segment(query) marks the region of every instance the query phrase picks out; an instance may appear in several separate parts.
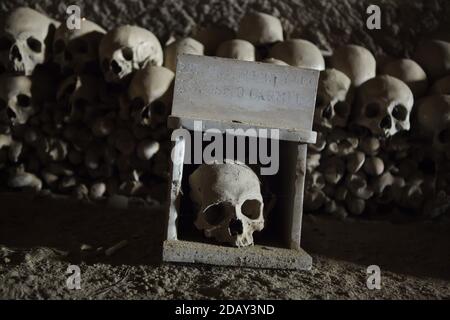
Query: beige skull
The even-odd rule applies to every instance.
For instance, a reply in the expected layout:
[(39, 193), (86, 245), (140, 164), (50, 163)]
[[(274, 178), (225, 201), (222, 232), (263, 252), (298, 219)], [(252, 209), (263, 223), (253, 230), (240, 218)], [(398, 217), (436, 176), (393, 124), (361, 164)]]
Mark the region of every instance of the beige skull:
[(330, 58), (330, 62), (331, 66), (343, 72), (351, 79), (353, 86), (357, 87), (366, 81), (376, 76), (376, 61), (372, 53), (363, 47), (355, 45), (346, 45), (336, 50)]
[(45, 62), (47, 58), (47, 54), (46, 50), (48, 41), (51, 41), (52, 32), (59, 24), (59, 23), (30, 8), (20, 7), (11, 12), (2, 23), (0, 31), (0, 67), (10, 71), (28, 76), (32, 74), (36, 66)]
[(263, 201), (260, 189), (260, 182), (256, 174), (247, 165), (228, 162), (222, 164), (200, 165), (189, 178), (189, 182), (191, 190), (190, 197), (199, 207), (195, 224), (198, 229), (203, 231), (206, 237), (238, 247), (253, 245), (254, 241), (253, 236), (254, 231), (260, 231), (264, 228)]
[(314, 123), (318, 128), (327, 129), (331, 129), (335, 127), (345, 127), (351, 111), (352, 99), (352, 92), (350, 92), (351, 85), (351, 81), (345, 74), (338, 70), (334, 69), (326, 69), (320, 73), (316, 103), (316, 107), (314, 115)]
[(99, 52), (100, 60), (102, 68), (106, 81), (111, 82), (119, 82), (127, 76), (148, 64), (157, 66), (161, 66), (163, 62), (163, 53), (161, 45), (159, 41), (153, 33), (145, 29), (135, 26), (125, 25), (108, 32), (102, 39), (100, 43)]
[(450, 95), (450, 75), (436, 81), (431, 88), (431, 93), (435, 94)]
[(66, 106), (70, 121), (77, 121), (86, 120), (85, 117), (92, 113), (99, 103), (99, 79), (90, 75), (72, 75), (63, 81), (60, 86), (57, 93), (57, 99), (62, 105)]
[(54, 60), (60, 67), (63, 71), (67, 69), (78, 74), (85, 73), (93, 73), (97, 71), (98, 59), (98, 50), (100, 41), (106, 32), (103, 28), (91, 21), (84, 19), (82, 19), (80, 23), (81, 25), (80, 29), (75, 29), (71, 30), (67, 28), (66, 24), (63, 24), (56, 30), (53, 43), (53, 50)]
[(282, 26), (280, 20), (276, 17), (264, 13), (258, 12), (253, 13), (248, 13), (244, 16), (240, 22), (239, 29), (237, 34), (238, 38), (246, 40), (250, 42), (256, 46), (263, 45), (271, 44), (276, 42), (283, 41), (283, 31)]
[(277, 44), (272, 47), (269, 52), (269, 57), (277, 59), (283, 61), (292, 66), (315, 69), (320, 71), (325, 69), (325, 62), (321, 52), (318, 47), (309, 41), (301, 39), (291, 39)]
[(268, 63), (278, 65), (288, 66), (288, 64), (283, 61), (276, 59), (272, 58), (269, 58), (265, 59), (261, 62)]
[(399, 59), (386, 64), (382, 69), (382, 74), (390, 75), (399, 79), (406, 83), (410, 88), (413, 93), (415, 98), (420, 97), (424, 95), (427, 89), (428, 85), (427, 77), (425, 72), (415, 61), (408, 59)]
[(220, 57), (228, 58), (246, 61), (255, 61), (255, 48), (252, 43), (245, 40), (238, 39), (234, 39), (222, 43), (217, 50), (216, 55)]
[(384, 137), (392, 136), (402, 130), (409, 130), (410, 126), (410, 115), (414, 101), (413, 95), (409, 87), (402, 81), (396, 78), (385, 75), (381, 75), (367, 81), (358, 88), (354, 119), (355, 124), (369, 129), (372, 134)]
[(12, 125), (19, 124), (26, 124), (30, 117), (37, 113), (37, 108), (33, 102), (31, 89), (32, 85), (30, 78), (23, 76), (16, 76), (4, 74), (0, 76), (0, 110)]
[(430, 79), (437, 79), (449, 73), (450, 71), (450, 43), (445, 41), (435, 40), (427, 40), (419, 44), (414, 55), (414, 59), (422, 66)]
[(165, 122), (170, 111), (169, 111), (172, 90), (171, 89), (174, 77), (174, 73), (165, 67), (161, 67), (148, 65), (144, 68), (136, 72), (130, 84), (128, 91), (128, 95), (129, 105), (127, 106), (128, 110), (135, 122), (144, 125), (157, 125)]
[(194, 39), (190, 38), (185, 38), (173, 42), (168, 45), (165, 49), (164, 56), (164, 66), (169, 69), (175, 72), (176, 68), (177, 59), (178, 55), (184, 54), (203, 55), (204, 53), (204, 47), (201, 43)]
[(432, 138), (433, 142), (433, 146), (435, 150), (442, 151), (450, 150), (450, 95), (432, 95), (421, 100), (417, 107), (417, 114), (416, 112), (418, 126), (421, 133), (424, 137)]

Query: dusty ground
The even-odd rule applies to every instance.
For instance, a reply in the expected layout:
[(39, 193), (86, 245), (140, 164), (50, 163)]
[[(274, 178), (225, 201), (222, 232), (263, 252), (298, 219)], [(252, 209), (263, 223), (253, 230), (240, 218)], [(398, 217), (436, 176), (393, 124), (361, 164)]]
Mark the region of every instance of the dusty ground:
[[(0, 298), (111, 298), (142, 299), (205, 298), (350, 299), (376, 298), (380, 299), (441, 298), (450, 299), (450, 224), (448, 220), (402, 223), (366, 221), (342, 221), (321, 217), (305, 217), (303, 246), (314, 258), (314, 268), (307, 272), (241, 269), (220, 267), (167, 265), (160, 262), (163, 218), (162, 210), (120, 210), (83, 207), (52, 202), (45, 210), (22, 195), (14, 201), (0, 200)], [(29, 3), (56, 18), (63, 18), (66, 4), (80, 3), (86, 16), (108, 28), (124, 23), (135, 23), (153, 30), (162, 40), (172, 33), (177, 35), (188, 34), (197, 23), (204, 25), (215, 24), (235, 29), (240, 18), (250, 8), (274, 14), (281, 17), (287, 33), (298, 35), (311, 40), (326, 50), (341, 43), (350, 42), (364, 45), (374, 52), (407, 57), (421, 37), (444, 30), (450, 26), (450, 2), (445, 0), (391, 1), (322, 0), (288, 1), (218, 1), (210, 0), (176, 1), (130, 0), (56, 1), (2, 0), (0, 4), (0, 12)], [(369, 31), (364, 28), (366, 16), (365, 11), (370, 2), (382, 6), (382, 31)], [(380, 265), (382, 275), (382, 290), (371, 291), (366, 288), (366, 267), (372, 264)], [(68, 264), (79, 264), (82, 274), (81, 290), (68, 290), (65, 283)], [(123, 240), (128, 240), (128, 245), (110, 257), (104, 254), (105, 249)], [(83, 244), (88, 245), (92, 249), (81, 251)]]
[[(385, 221), (342, 221), (320, 216), (306, 216), (304, 225), (303, 246), (313, 256), (314, 266), (311, 271), (291, 271), (259, 270), (202, 266), (162, 264), (160, 260), (163, 224), (163, 212), (159, 209), (140, 209), (128, 210), (108, 209), (58, 201), (36, 200), (32, 202), (23, 196), (7, 201), (3, 195), (0, 222), (0, 298), (66, 298), (180, 299), (215, 298), (232, 299), (236, 298), (313, 299), (398, 299), (437, 298), (450, 299), (450, 221), (443, 218), (432, 222), (413, 222), (397, 224)], [(380, 265), (382, 290), (369, 291), (366, 286), (366, 267), (373, 264)], [(81, 290), (67, 290), (65, 269), (71, 264), (78, 264), (81, 270)], [(128, 245), (109, 257), (104, 250), (123, 240), (128, 240)], [(83, 245), (90, 245), (88, 249), (82, 250)]]

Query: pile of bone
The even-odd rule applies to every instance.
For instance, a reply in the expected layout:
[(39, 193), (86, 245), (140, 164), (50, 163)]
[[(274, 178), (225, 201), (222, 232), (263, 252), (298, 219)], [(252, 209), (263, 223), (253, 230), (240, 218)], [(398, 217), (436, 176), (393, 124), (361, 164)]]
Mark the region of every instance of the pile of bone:
[(80, 29), (69, 30), (64, 23), (59, 23), (30, 8), (18, 8), (3, 19), (0, 32), (0, 157), (1, 190), (16, 189), (38, 191), (48, 190), (53, 194), (65, 194), (84, 199), (104, 199), (112, 194), (160, 201), (164, 200), (170, 155), (169, 138), (165, 123), (170, 106), (174, 73), (170, 68), (162, 67), (164, 54), (160, 42), (150, 31), (134, 26), (121, 26), (109, 32), (91, 21), (82, 19)]
[(412, 213), (421, 213), (433, 217), (449, 209), (450, 180), (448, 163), (450, 159), (450, 43), (438, 40), (429, 40), (419, 45), (412, 59), (396, 59), (383, 57), (378, 64), (372, 54), (362, 46), (350, 45), (339, 48), (328, 58), (326, 69), (321, 72), (318, 89), (314, 125), (318, 135), (317, 144), (309, 146), (305, 194), (305, 210), (311, 212), (326, 212), (342, 218), (351, 215), (388, 213), (394, 210)]
[(450, 157), (448, 149), (450, 117), (450, 43), (431, 39), (418, 47), (414, 60), (382, 58), (378, 63), (369, 51), (357, 45), (344, 46), (325, 59), (318, 47), (305, 39), (285, 39), (281, 22), (277, 17), (261, 13), (247, 13), (241, 21), (237, 33), (219, 27), (197, 28), (189, 38), (169, 39), (163, 46), (150, 31), (136, 26), (120, 26), (108, 32), (88, 19), (81, 20), (81, 28), (73, 30), (29, 8), (18, 8), (3, 19), (0, 32), (0, 94), (0, 171), (8, 188), (46, 190), (96, 199), (115, 194), (143, 196), (156, 193), (166, 183), (170, 156), (169, 136), (165, 125), (172, 95), (176, 56), (183, 53), (212, 55), (249, 61), (256, 61), (316, 69), (321, 71), (314, 126), (319, 133), (318, 143), (309, 149), (305, 201), (306, 211), (325, 211), (345, 216), (347, 212), (359, 215), (371, 206), (395, 204), (416, 209), (425, 205), (423, 200), (449, 194), (447, 162)]

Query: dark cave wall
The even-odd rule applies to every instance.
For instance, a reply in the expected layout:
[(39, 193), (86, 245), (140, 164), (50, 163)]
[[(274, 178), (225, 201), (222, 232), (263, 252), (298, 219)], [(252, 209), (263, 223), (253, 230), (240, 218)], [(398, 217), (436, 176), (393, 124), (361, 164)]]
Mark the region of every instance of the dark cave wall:
[[(162, 41), (172, 35), (188, 35), (196, 23), (203, 25), (220, 25), (235, 29), (239, 20), (247, 10), (256, 10), (273, 14), (281, 18), (287, 34), (308, 39), (319, 45), (321, 49), (328, 50), (343, 43), (361, 44), (378, 54), (383, 53), (395, 56), (409, 56), (417, 42), (422, 38), (431, 34), (442, 33), (439, 37), (450, 40), (450, 0), (400, 0), (396, 1), (382, 0), (305, 0), (301, 1), (295, 0), (280, 1), (272, 0), (235, 0), (231, 1), (213, 0), (169, 1), (147, 0), (93, 0), (79, 1), (31, 0), (1, 0), (0, 5), (0, 12), (5, 13), (18, 6), (30, 6), (62, 21), (68, 16), (64, 13), (67, 5), (74, 4), (80, 5), (83, 15), (108, 29), (121, 24), (136, 24), (147, 28), (155, 33)], [(370, 31), (366, 28), (367, 8), (371, 3), (381, 6), (381, 30)]]

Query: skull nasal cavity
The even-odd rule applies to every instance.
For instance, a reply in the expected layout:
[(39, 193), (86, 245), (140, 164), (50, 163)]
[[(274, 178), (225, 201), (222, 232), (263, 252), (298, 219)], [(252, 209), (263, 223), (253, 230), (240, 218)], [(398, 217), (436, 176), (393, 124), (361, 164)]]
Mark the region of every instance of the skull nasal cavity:
[(380, 128), (385, 129), (390, 129), (392, 127), (392, 123), (391, 119), (389, 115), (388, 115), (384, 117), (380, 123)]
[(114, 60), (111, 63), (111, 68), (113, 72), (113, 73), (118, 74), (122, 71), (122, 70), (118, 63)]
[(141, 114), (141, 118), (144, 119), (150, 119), (151, 115), (150, 108), (148, 107), (146, 107), (142, 109)]
[(229, 224), (229, 229), (231, 236), (240, 235), (243, 233), (243, 225), (241, 221), (241, 220), (236, 219), (232, 219)]
[(18, 48), (16, 45), (14, 45), (11, 50), (11, 55), (13, 59), (17, 59), (18, 61), (22, 61), (22, 57)]
[(332, 107), (329, 103), (325, 108), (322, 113), (322, 116), (327, 119), (330, 119), (332, 116)]
[(13, 119), (17, 118), (16, 117), (16, 116), (15, 112), (11, 109), (8, 108), (7, 110), (7, 114), (8, 118)]

